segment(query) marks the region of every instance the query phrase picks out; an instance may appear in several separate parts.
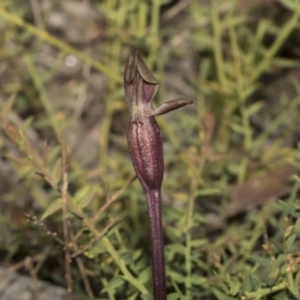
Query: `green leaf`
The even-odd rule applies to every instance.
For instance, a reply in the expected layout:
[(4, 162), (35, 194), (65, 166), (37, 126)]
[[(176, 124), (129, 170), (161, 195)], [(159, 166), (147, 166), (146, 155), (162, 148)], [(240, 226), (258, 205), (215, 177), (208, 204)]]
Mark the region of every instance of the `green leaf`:
[(255, 44), (257, 45), (261, 44), (262, 41), (267, 32), (269, 27), (270, 27), (270, 20), (266, 19), (261, 19), (258, 24), (255, 36)]
[(184, 245), (178, 243), (174, 244), (168, 245), (168, 250), (171, 251), (172, 251), (179, 254), (183, 254), (185, 253), (185, 249)]
[(169, 294), (167, 297), (167, 300), (175, 300), (179, 299), (180, 295), (177, 293), (171, 293), (173, 294)]
[(94, 198), (97, 192), (98, 188), (99, 187), (95, 187), (87, 185), (78, 190), (73, 198), (73, 200), (81, 209), (85, 207), (90, 204), (90, 203)]
[(299, 60), (286, 59), (280, 58), (275, 58), (272, 64), (275, 67), (282, 68), (286, 68), (299, 67)]
[(290, 215), (295, 218), (298, 218), (298, 214), (294, 205), (292, 205), (284, 201), (280, 200), (279, 201), (279, 202), (283, 209)]
[(32, 163), (29, 159), (25, 158), (23, 158), (12, 156), (6, 156), (7, 158), (20, 165), (27, 166), (33, 165), (32, 164)]
[(234, 296), (238, 294), (238, 293), (241, 289), (241, 283), (236, 278), (232, 278), (232, 281), (230, 283), (230, 292), (229, 290), (230, 295), (233, 295)]
[(299, 287), (300, 285), (300, 270), (299, 268), (297, 275), (295, 277), (295, 282)]
[(112, 279), (102, 291), (103, 292), (112, 291), (119, 287), (123, 285), (125, 281), (124, 280), (122, 277), (116, 277)]
[(48, 158), (49, 161), (53, 161), (53, 160), (57, 159), (57, 157), (61, 151), (61, 146), (59, 145), (55, 147), (52, 148), (54, 149), (49, 149)]
[(240, 124), (232, 122), (232, 123), (229, 124), (229, 126), (234, 132), (239, 133), (243, 133), (244, 131), (244, 129)]
[(149, 266), (143, 270), (139, 275), (138, 278), (140, 282), (144, 283), (148, 282), (151, 276), (151, 267)]
[(261, 282), (257, 275), (252, 273), (250, 273), (249, 276), (251, 281), (252, 289), (253, 290), (255, 291), (256, 290), (261, 286)]
[(195, 247), (197, 248), (202, 246), (206, 244), (207, 244), (207, 240), (205, 239), (200, 239), (198, 240), (192, 240), (191, 243), (191, 247)]
[(133, 253), (131, 252), (124, 252), (126, 253), (122, 253), (120, 256), (121, 260), (123, 260), (126, 265), (130, 264), (132, 262), (133, 258)]
[(296, 233), (294, 233), (290, 235), (287, 239), (285, 243), (286, 248), (289, 249), (293, 244), (296, 239), (298, 234)]
[(212, 290), (214, 294), (217, 298), (219, 300), (235, 300), (237, 299), (230, 296), (228, 296), (219, 290), (215, 288), (212, 289)]
[(243, 278), (242, 291), (245, 292), (249, 292), (253, 290), (252, 283), (252, 281), (249, 273), (245, 273), (247, 274), (244, 274)]
[(229, 292), (227, 287), (226, 284), (225, 284), (223, 279), (218, 272), (215, 271), (213, 272), (216, 278), (221, 286), (221, 288), (227, 292)]
[(295, 282), (293, 275), (291, 272), (288, 272), (287, 275), (288, 283), (288, 287), (291, 292), (295, 297), (297, 299), (299, 299), (300, 298), (299, 291), (299, 286), (296, 285)]
[(140, 255), (141, 256), (143, 252), (142, 253), (142, 249), (138, 249), (134, 251), (133, 254), (133, 260), (136, 261), (139, 257), (140, 259)]
[(300, 218), (298, 218), (294, 226), (294, 230), (297, 231), (299, 231), (300, 227)]
[(293, 11), (297, 8), (296, 7), (295, 1), (289, 0), (279, 0), (280, 3), (286, 8), (292, 11)]
[(168, 274), (175, 282), (182, 283), (185, 281), (184, 276), (183, 277), (180, 273), (173, 271), (169, 271)]
[(248, 107), (247, 106), (246, 113), (248, 117), (252, 116), (252, 115), (257, 113), (261, 108), (263, 104), (263, 102), (257, 102), (253, 104)]
[[(209, 222), (207, 218), (208, 217), (206, 217), (201, 214), (195, 214), (194, 219), (194, 221), (197, 225), (197, 223), (201, 225), (204, 224), (208, 224)], [(218, 191), (214, 190), (214, 193), (211, 194), (220, 194), (220, 191)], [(206, 190), (206, 191), (210, 192), (207, 190)]]
[(62, 208), (62, 198), (59, 198), (57, 199), (53, 201), (52, 201), (43, 214), (41, 218), (41, 220), (43, 220), (56, 212)]
[(106, 253), (107, 251), (107, 249), (103, 244), (101, 240), (99, 240), (89, 249), (84, 252), (84, 255), (90, 258), (94, 258), (103, 253)]
[(280, 269), (276, 268), (273, 268), (268, 275), (265, 280), (265, 284), (270, 287), (274, 286), (276, 282), (280, 275)]
[(147, 294), (142, 294), (141, 297), (143, 300), (153, 300), (153, 297), (151, 295)]
[(291, 299), (287, 294), (286, 292), (281, 292), (279, 293), (273, 296), (275, 297), (271, 299), (278, 300), (291, 300)]
[(202, 277), (199, 275), (192, 275), (190, 278), (191, 283), (194, 285), (199, 286), (203, 286), (203, 284), (207, 282), (207, 279), (203, 277)]
[(275, 263), (272, 264), (272, 267), (275, 268), (279, 268), (284, 264), (286, 263), (287, 259), (286, 260), (286, 255), (284, 254), (280, 254), (276, 259)]
[(250, 257), (249, 257), (251, 261), (255, 262), (262, 266), (270, 267), (272, 266), (272, 262), (268, 259), (263, 257), (256, 256), (252, 256)]

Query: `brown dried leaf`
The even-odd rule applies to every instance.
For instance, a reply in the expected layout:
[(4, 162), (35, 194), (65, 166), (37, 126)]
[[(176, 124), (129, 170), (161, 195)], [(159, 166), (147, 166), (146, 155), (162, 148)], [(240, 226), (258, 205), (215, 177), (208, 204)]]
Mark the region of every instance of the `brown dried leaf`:
[(292, 184), (291, 180), (291, 176), (297, 173), (298, 169), (294, 166), (288, 165), (272, 172), (264, 176), (259, 178), (251, 179), (241, 184), (231, 186), (229, 192), (231, 200), (227, 206), (225, 212), (226, 217), (230, 217), (242, 212), (250, 210), (260, 205), (264, 204), (272, 199), (277, 199), (287, 194), (291, 190)]

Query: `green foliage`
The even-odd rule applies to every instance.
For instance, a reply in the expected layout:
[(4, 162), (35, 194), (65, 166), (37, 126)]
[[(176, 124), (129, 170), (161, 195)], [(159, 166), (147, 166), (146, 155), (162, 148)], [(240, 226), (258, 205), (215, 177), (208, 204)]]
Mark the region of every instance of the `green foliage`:
[[(232, 187), (259, 177), (266, 190), (273, 189), (262, 177), (286, 165), (299, 166), (299, 122), (300, 104), (299, 59), (299, 32), (300, 2), (296, 0), (281, 0), (275, 5), (254, 2), (244, 7), (243, 1), (231, 0), (227, 1), (215, 0), (209, 5), (202, 1), (178, 1), (184, 6), (172, 6), (170, 1), (91, 1), (94, 10), (100, 15), (99, 20), (79, 15), (75, 23), (84, 29), (85, 40), (72, 41), (69, 33), (74, 24), (53, 31), (47, 21), (54, 14), (68, 9), (56, 0), (39, 17), (28, 4), (5, 0), (0, 3), (0, 78), (1, 82), (0, 101), (0, 152), (9, 159), (0, 163), (9, 166), (16, 179), (6, 186), (0, 184), (0, 206), (1, 248), (6, 262), (12, 264), (30, 256), (35, 258), (42, 254), (43, 262), (39, 276), (64, 285), (65, 265), (58, 263), (53, 267), (53, 261), (64, 261), (66, 217), (69, 221), (72, 233), (70, 239), (71, 272), (75, 291), (88, 299), (151, 299), (151, 279), (147, 213), (140, 186), (134, 179), (126, 142), (127, 110), (123, 94), (122, 77), (125, 61), (134, 48), (138, 48), (160, 83), (160, 89), (156, 101), (162, 103), (176, 95), (195, 99), (194, 105), (174, 114), (157, 118), (164, 135), (165, 178), (162, 189), (168, 300), (213, 299), (223, 300), (238, 299), (300, 299), (299, 234), (300, 223), (299, 200), (300, 178), (294, 173), (291, 187), (282, 194), (273, 193), (270, 201), (252, 198), (253, 205), (244, 201), (249, 198), (248, 189), (238, 201), (243, 207), (231, 215), (228, 209), (233, 200)], [(76, 67), (66, 67), (67, 55), (76, 60)], [(24, 211), (32, 222), (26, 223), (18, 214), (19, 209)]]

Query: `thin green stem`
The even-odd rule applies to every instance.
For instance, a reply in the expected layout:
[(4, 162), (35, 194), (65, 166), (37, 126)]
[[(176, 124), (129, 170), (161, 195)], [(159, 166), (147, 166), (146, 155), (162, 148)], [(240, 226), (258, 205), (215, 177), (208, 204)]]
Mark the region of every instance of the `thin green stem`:
[[(131, 283), (134, 286), (142, 293), (145, 294), (149, 294), (149, 292), (145, 286), (135, 278), (134, 278), (130, 272), (127, 268), (124, 262), (120, 257), (118, 253), (110, 241), (107, 237), (103, 237), (101, 240), (103, 244), (106, 248), (109, 253), (113, 258), (115, 262), (118, 266), (124, 275), (124, 279)], [(100, 235), (98, 231), (94, 226), (88, 219), (89, 218), (84, 218), (83, 221), (86, 226), (91, 230), (91, 232), (97, 236)]]
[(262, 60), (256, 68), (254, 68), (254, 71), (247, 82), (247, 84), (250, 84), (257, 80), (266, 70), (269, 66), (271, 62), (271, 60), (282, 46), (288, 37), (291, 33), (298, 25), (298, 20), (300, 16), (300, 6), (299, 4), (297, 8), (294, 12), (292, 16), (289, 20), (283, 27), (280, 31), (277, 37), (270, 48), (265, 54), (263, 59)]
[(150, 31), (150, 36), (151, 40), (150, 47), (150, 54), (148, 58), (148, 65), (149, 69), (152, 69), (155, 61), (157, 58), (157, 51), (159, 47), (159, 30), (160, 4), (160, 0), (152, 0), (151, 20)]
[(49, 33), (30, 24), (25, 21), (19, 17), (7, 11), (0, 5), (0, 16), (8, 22), (14, 25), (19, 26), (23, 28), (30, 33), (40, 38), (48, 43), (65, 52), (65, 53), (69, 53), (77, 57), (77, 58), (90, 65), (94, 68), (105, 74), (109, 77), (120, 83), (122, 80), (121, 76), (117, 73), (110, 67), (106, 66), (94, 59), (88, 55), (78, 50), (59, 39), (55, 37)]
[(38, 92), (39, 96), (39, 98), (45, 110), (49, 120), (52, 128), (55, 134), (57, 139), (60, 140), (60, 131), (59, 124), (55, 118), (52, 107), (46, 92), (41, 78), (33, 63), (31, 58), (27, 55), (25, 55), (23, 59), (25, 63), (29, 73), (31, 77), (35, 87)]
[(215, 61), (217, 74), (219, 82), (223, 88), (226, 88), (227, 84), (226, 83), (225, 68), (223, 58), (221, 43), (222, 29), (219, 18), (219, 13), (217, 7), (216, 0), (212, 0), (211, 15), (212, 22), (213, 36), (213, 43), (214, 59)]

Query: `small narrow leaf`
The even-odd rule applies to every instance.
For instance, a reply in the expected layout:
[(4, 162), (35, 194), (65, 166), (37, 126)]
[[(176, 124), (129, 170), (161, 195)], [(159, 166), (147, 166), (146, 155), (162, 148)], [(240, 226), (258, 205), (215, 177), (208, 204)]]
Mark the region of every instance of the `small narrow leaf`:
[(131, 263), (133, 258), (133, 253), (131, 252), (124, 252), (126, 253), (122, 253), (120, 256), (121, 260), (124, 261), (125, 264), (127, 265)]
[(151, 274), (151, 268), (150, 266), (146, 268), (139, 274), (138, 279), (140, 282), (145, 283), (149, 281)]
[(298, 218), (298, 214), (299, 215), (296, 210), (295, 206), (292, 205), (284, 201), (280, 200), (279, 201), (279, 202), (284, 210), (290, 215), (295, 218)]
[(228, 296), (219, 290), (215, 288), (212, 289), (214, 294), (217, 298), (219, 300), (235, 300), (237, 299), (229, 296)]
[(8, 116), (9, 112), (10, 113), (15, 102), (16, 96), (16, 94), (12, 94), (8, 99), (3, 106), (1, 110), (1, 113), (0, 114), (3, 116)]
[(297, 8), (296, 7), (295, 1), (289, 0), (279, 0), (280, 3), (286, 8), (292, 11), (293, 11)]
[(251, 260), (256, 263), (257, 263), (262, 266), (270, 267), (272, 266), (272, 262), (268, 259), (263, 257), (255, 256), (254, 255), (250, 257), (250, 261)]
[(48, 164), (48, 146), (46, 140), (43, 144), (42, 151), (43, 155), (42, 153), (42, 157), (43, 165), (46, 167)]
[(60, 209), (62, 208), (62, 200), (63, 199), (59, 198), (57, 199), (53, 201), (52, 201), (43, 214), (41, 218), (41, 220), (43, 220), (56, 212)]
[(181, 296), (177, 293), (171, 293), (173, 294), (169, 294), (167, 297), (167, 300), (176, 300), (181, 299), (179, 297)]
[(119, 287), (123, 285), (125, 281), (124, 280), (124, 279), (120, 277), (116, 277), (112, 279), (102, 291), (103, 292), (112, 291)]
[(170, 271), (169, 274), (170, 277), (176, 282), (180, 283), (184, 283), (185, 279), (184, 276), (179, 273), (174, 271)]
[(17, 163), (18, 164), (25, 166), (28, 166), (33, 164), (26, 158), (23, 158), (12, 156), (8, 156), (7, 158)]

